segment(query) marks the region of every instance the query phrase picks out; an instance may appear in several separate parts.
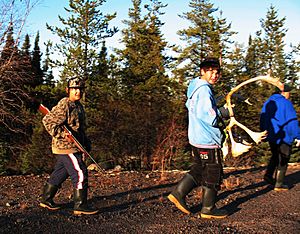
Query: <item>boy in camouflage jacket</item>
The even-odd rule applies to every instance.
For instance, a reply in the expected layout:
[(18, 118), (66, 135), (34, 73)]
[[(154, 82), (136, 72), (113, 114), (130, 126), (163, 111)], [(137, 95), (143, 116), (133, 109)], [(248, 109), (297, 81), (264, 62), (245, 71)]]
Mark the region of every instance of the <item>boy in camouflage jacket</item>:
[(99, 211), (88, 207), (87, 202), (88, 178), (88, 173), (87, 168), (83, 160), (84, 156), (76, 146), (74, 142), (70, 140), (68, 133), (64, 131), (63, 126), (66, 126), (77, 140), (89, 151), (90, 149), (90, 142), (85, 134), (85, 112), (80, 100), (84, 91), (84, 82), (78, 78), (73, 78), (68, 81), (68, 86), (66, 89), (68, 96), (60, 100), (56, 106), (44, 117), (42, 121), (46, 129), (52, 137), (52, 152), (57, 156), (57, 161), (53, 172), (44, 187), (40, 206), (52, 210), (60, 209), (60, 206), (52, 200), (63, 182), (70, 176), (74, 189), (74, 214), (78, 215), (83, 214), (94, 214)]

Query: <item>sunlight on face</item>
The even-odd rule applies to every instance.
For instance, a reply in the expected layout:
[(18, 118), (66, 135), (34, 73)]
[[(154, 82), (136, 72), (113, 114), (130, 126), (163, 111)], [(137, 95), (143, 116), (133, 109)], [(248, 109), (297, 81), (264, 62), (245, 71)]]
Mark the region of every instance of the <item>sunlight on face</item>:
[(77, 101), (81, 99), (84, 91), (84, 89), (80, 88), (69, 88), (69, 99), (72, 101)]
[(217, 82), (220, 76), (220, 69), (211, 67), (209, 68), (205, 68), (201, 69), (201, 79), (203, 79), (207, 81), (208, 83), (213, 85), (214, 84)]

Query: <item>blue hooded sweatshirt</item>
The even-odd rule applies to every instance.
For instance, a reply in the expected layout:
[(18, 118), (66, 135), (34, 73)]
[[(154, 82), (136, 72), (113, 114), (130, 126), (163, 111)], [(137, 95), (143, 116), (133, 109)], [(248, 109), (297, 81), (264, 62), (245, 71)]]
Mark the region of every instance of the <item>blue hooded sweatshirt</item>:
[(260, 127), (262, 131), (267, 130), (268, 134), (266, 140), (273, 143), (280, 144), (285, 143), (291, 146), (295, 139), (300, 139), (300, 131), (296, 113), (291, 101), (286, 98), (280, 94), (273, 94), (264, 104), (261, 112), (260, 119)]
[(188, 87), (187, 93), (187, 97), (186, 106), (188, 110), (189, 119), (188, 132), (189, 143), (194, 146), (198, 148), (220, 148), (223, 135), (222, 131), (218, 128), (218, 121), (220, 117), (218, 117), (220, 114), (217, 108), (216, 101), (213, 94), (211, 86), (208, 82), (199, 78), (194, 78), (190, 83)]

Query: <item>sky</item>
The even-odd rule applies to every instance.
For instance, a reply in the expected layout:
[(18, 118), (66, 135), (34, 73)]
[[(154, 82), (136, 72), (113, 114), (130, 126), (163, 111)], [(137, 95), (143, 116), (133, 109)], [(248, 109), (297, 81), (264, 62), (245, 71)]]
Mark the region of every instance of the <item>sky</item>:
[[(252, 0), (248, 1), (234, 0), (211, 0), (215, 7), (219, 9), (218, 13), (222, 10), (223, 16), (227, 20), (227, 24), (231, 23), (231, 30), (238, 32), (233, 38), (237, 43), (247, 46), (249, 35), (254, 36), (256, 31), (261, 29), (260, 19), (265, 19), (268, 10), (272, 4), (278, 12), (278, 20), (286, 16), (285, 27), (288, 30), (285, 39), (287, 45), (291, 44), (296, 45), (300, 43), (300, 32), (299, 28), (300, 16), (300, 0)], [(67, 18), (67, 14), (63, 7), (68, 7), (69, 0), (39, 0), (39, 3), (32, 10), (26, 22), (24, 31), (30, 35), (32, 44), (38, 30), (40, 34), (40, 46), (42, 51), (44, 51), (44, 42), (57, 39), (50, 31), (46, 29), (46, 23), (52, 26), (60, 26), (58, 15)], [(165, 13), (160, 20), (166, 24), (162, 28), (162, 32), (166, 41), (171, 44), (184, 45), (177, 34), (177, 30), (187, 28), (190, 22), (178, 16), (191, 10), (188, 5), (189, 0), (159, 0), (168, 6), (163, 9)], [(117, 13), (117, 17), (110, 22), (110, 26), (118, 26), (119, 32), (107, 41), (106, 45), (109, 49), (114, 48), (122, 48), (120, 41), (122, 28), (124, 28), (123, 20), (128, 18), (128, 9), (132, 7), (132, 0), (107, 0), (100, 8), (104, 13)], [(141, 3), (145, 3), (148, 1), (144, 0)]]

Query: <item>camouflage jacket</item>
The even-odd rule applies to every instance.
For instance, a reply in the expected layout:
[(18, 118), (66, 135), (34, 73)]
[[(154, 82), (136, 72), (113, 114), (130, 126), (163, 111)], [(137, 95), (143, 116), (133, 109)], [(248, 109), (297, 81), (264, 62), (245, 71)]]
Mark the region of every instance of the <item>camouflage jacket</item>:
[(52, 137), (52, 152), (55, 154), (66, 154), (79, 152), (79, 151), (75, 144), (68, 139), (64, 130), (62, 125), (64, 125), (71, 131), (73, 135), (85, 148), (88, 152), (90, 149), (90, 142), (86, 136), (85, 131), (85, 113), (84, 109), (82, 105), (79, 101), (73, 102), (69, 100), (69, 98), (65, 97), (59, 101), (57, 105), (46, 115), (43, 117), (42, 121), (46, 129)]

